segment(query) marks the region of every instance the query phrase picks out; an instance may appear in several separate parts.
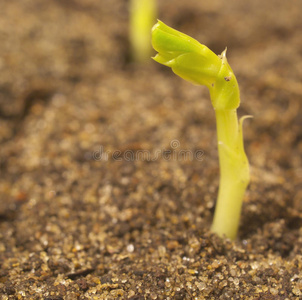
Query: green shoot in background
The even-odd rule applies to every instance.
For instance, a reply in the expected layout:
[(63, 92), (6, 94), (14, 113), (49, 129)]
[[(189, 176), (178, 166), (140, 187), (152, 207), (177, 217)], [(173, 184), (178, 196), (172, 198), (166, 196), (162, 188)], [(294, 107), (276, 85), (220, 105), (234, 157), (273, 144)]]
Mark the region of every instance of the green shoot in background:
[(240, 96), (238, 84), (234, 74), (226, 59), (226, 49), (221, 55), (217, 55), (208, 48), (192, 38), (166, 25), (160, 21), (152, 28), (152, 43), (153, 47), (158, 53), (153, 59), (162, 64), (172, 68), (173, 72), (182, 78), (195, 84), (207, 86), (210, 92), (211, 101), (216, 115), (219, 160), (220, 168), (220, 177), (218, 197), (211, 230), (221, 236), (225, 236), (231, 239), (236, 239), (240, 219), (241, 209), (244, 194), (249, 182), (249, 164), (244, 150), (242, 130), (242, 124), (245, 117), (241, 118), (238, 122), (237, 113), (237, 109), (240, 103)]
[(132, 59), (137, 62), (145, 62), (149, 61), (152, 49), (150, 41), (151, 35), (151, 29), (153, 25), (156, 20), (156, 0), (130, 0), (130, 14), (129, 35), (131, 50)]

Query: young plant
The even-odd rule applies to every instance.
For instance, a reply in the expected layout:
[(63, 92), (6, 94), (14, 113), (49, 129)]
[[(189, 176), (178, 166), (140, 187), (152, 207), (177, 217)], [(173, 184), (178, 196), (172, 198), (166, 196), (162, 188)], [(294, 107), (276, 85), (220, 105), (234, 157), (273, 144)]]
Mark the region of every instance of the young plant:
[(130, 15), (129, 36), (130, 40), (131, 50), (132, 59), (137, 62), (145, 62), (149, 60), (151, 53), (152, 48), (150, 42), (151, 33), (150, 32), (153, 25), (156, 19), (156, 0), (130, 0)]
[(210, 92), (211, 101), (216, 115), (219, 160), (220, 168), (220, 179), (218, 197), (211, 230), (221, 236), (225, 236), (231, 239), (235, 239), (237, 234), (238, 229), (243, 198), (246, 189), (249, 182), (249, 164), (244, 151), (242, 129), (242, 124), (245, 117), (241, 118), (238, 122), (237, 113), (237, 109), (240, 103), (240, 97), (238, 84), (235, 76), (227, 61), (225, 50), (218, 56), (208, 48), (192, 38), (166, 25), (160, 21), (152, 28), (152, 42), (153, 48), (159, 53), (152, 59), (164, 65), (172, 68), (173, 72), (182, 78), (195, 84), (207, 86)]

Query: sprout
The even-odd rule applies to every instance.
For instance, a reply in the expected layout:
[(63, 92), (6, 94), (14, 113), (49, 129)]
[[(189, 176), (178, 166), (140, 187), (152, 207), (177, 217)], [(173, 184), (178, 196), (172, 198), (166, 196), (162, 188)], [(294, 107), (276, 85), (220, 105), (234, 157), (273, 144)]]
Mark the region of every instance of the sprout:
[(131, 48), (132, 60), (139, 62), (145, 62), (149, 60), (151, 53), (152, 48), (150, 42), (151, 33), (150, 32), (156, 18), (156, 0), (130, 0), (130, 26), (129, 31)]
[(231, 239), (236, 239), (239, 224), (242, 202), (245, 191), (249, 182), (249, 164), (244, 151), (242, 129), (242, 125), (243, 121), (246, 117), (241, 118), (238, 122), (237, 113), (237, 109), (240, 103), (240, 96), (238, 84), (235, 76), (227, 61), (225, 50), (218, 56), (208, 48), (192, 38), (166, 25), (160, 21), (152, 28), (152, 43), (153, 47), (158, 53), (153, 59), (162, 64), (172, 68), (173, 72), (182, 78), (195, 84), (208, 86), (212, 103), (216, 115), (218, 146), (220, 169), (220, 179), (218, 197), (212, 226), (211, 230), (221, 236), (225, 236)]

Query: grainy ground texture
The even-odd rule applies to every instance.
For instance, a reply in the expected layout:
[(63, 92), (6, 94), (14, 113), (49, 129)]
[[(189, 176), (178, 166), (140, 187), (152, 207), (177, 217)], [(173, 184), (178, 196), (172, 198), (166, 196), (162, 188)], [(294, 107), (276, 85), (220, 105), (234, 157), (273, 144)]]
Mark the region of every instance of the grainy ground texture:
[[(302, 2), (298, 0), (242, 1), (236, 0), (186, 1), (174, 0), (160, 1), (158, 9), (159, 18), (169, 25), (194, 37), (218, 54), (228, 47), (228, 60), (238, 78), (242, 96), (240, 115), (254, 115), (244, 124), (245, 146), (251, 165), (251, 182), (244, 200), (239, 236), (235, 242), (219, 238), (209, 231), (215, 205), (219, 174), (214, 114), (206, 88), (191, 85), (176, 76), (169, 70), (152, 61), (140, 65), (131, 63), (128, 38), (128, 0), (33, 0), (21, 1), (0, 1), (0, 294), (1, 299), (67, 300), (102, 299), (301, 299), (302, 295), (302, 158), (302, 83)], [(179, 158), (180, 149), (202, 154), (198, 157)], [(164, 150), (170, 150), (178, 157), (163, 157)]]

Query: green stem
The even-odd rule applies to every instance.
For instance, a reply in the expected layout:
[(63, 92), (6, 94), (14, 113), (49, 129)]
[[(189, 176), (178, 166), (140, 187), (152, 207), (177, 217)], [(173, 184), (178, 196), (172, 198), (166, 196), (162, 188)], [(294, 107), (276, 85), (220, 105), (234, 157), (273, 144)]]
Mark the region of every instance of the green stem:
[(216, 115), (217, 129), (218, 146), (220, 170), (220, 180), (218, 197), (212, 226), (212, 230), (222, 237), (224, 235), (229, 238), (235, 239), (237, 234), (240, 218), (241, 209), (243, 197), (247, 186), (249, 182), (249, 166), (243, 147), (241, 124), (238, 123), (237, 113), (235, 109), (228, 110), (215, 110)]
[(155, 20), (156, 20), (156, 0), (130, 0), (130, 26), (129, 30), (130, 40), (132, 55), (132, 59), (137, 62), (145, 62), (149, 61), (152, 51), (150, 40), (151, 36), (151, 30)]

